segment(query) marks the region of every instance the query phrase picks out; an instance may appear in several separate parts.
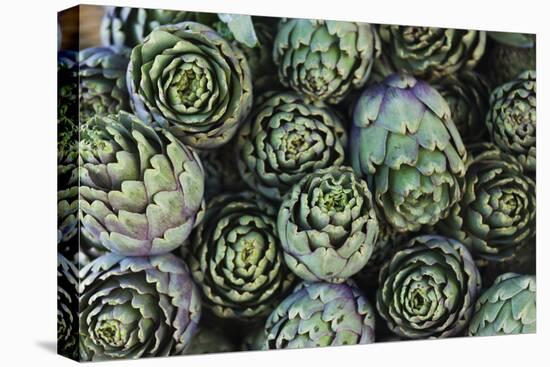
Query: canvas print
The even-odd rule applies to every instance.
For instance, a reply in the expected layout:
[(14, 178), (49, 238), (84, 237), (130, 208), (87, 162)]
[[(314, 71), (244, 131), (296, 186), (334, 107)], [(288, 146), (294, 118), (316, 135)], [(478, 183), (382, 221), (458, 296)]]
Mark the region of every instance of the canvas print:
[(81, 362), (243, 351), (336, 346), (425, 339), (536, 333), (536, 36), (529, 34), (313, 19), (302, 19), (120, 7), (78, 6), (58, 13), (58, 265), (58, 353)]

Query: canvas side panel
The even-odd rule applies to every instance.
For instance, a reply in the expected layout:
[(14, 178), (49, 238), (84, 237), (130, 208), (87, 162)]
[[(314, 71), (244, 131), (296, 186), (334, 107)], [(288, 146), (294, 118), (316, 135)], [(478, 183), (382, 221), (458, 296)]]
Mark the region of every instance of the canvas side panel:
[(78, 224), (78, 171), (77, 167), (78, 157), (79, 118), (78, 109), (78, 65), (77, 58), (79, 46), (79, 7), (74, 7), (58, 13), (58, 33), (57, 76), (58, 80), (57, 91), (57, 134), (58, 138), (57, 165), (58, 178), (57, 187), (58, 209), (57, 248), (58, 257), (57, 268), (58, 285), (57, 292), (57, 330), (58, 354), (74, 360), (79, 360), (78, 344), (78, 272), (79, 264), (78, 259), (79, 247)]

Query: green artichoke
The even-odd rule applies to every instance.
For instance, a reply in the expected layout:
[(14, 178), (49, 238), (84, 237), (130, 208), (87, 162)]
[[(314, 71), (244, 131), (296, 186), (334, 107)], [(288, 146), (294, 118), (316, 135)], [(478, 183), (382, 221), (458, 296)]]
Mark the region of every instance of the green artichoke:
[(362, 269), (369, 260), (377, 240), (379, 227), (371, 195), (366, 182), (356, 177), (352, 169), (347, 167), (331, 167), (305, 176), (284, 198), (278, 214), (277, 226), (286, 264), (291, 271), (306, 281), (322, 281), (334, 283), (341, 283)]
[(426, 80), (434, 80), (450, 74), (465, 70), (472, 70), (477, 64), (485, 52), (486, 40), (486, 33), (482, 31), (409, 26), (380, 25), (379, 34), (383, 44), (383, 48), (397, 72), (408, 73)]
[(79, 220), (78, 191), (77, 183), (74, 184), (76, 185), (66, 189), (57, 190), (57, 236), (58, 252), (72, 259), (78, 250), (78, 224)]
[(446, 76), (439, 80), (432, 86), (444, 97), (450, 108), (452, 119), (456, 126), (464, 143), (473, 143), (487, 140), (487, 129), (485, 125), (485, 120), (488, 109), (489, 96), (491, 91), (488, 83), (482, 75), (474, 72), (468, 71)]
[(79, 52), (80, 111), (81, 117), (84, 122), (89, 118), (98, 115), (114, 114), (120, 111), (131, 111), (130, 106), (126, 80), (126, 73), (129, 60), (130, 50), (123, 47), (112, 46), (108, 47), (87, 48)]
[(100, 28), (101, 39), (104, 46), (108, 46), (112, 45), (119, 46), (126, 46), (132, 48), (142, 42), (146, 36), (150, 34), (155, 29), (162, 25), (170, 24), (174, 24), (189, 20), (193, 20), (195, 16), (193, 12), (154, 9), (150, 9), (123, 7), (106, 7), (105, 14), (103, 17)]
[(306, 175), (322, 168), (343, 165), (345, 158), (345, 148), (347, 141), (347, 135), (340, 119), (330, 108), (321, 103), (308, 104), (294, 92), (281, 92), (264, 95), (264, 101), (251, 113), (251, 120), (242, 127), (237, 137), (238, 167), (240, 174), (249, 187), (272, 200), (280, 201), (285, 193), (296, 183)]
[(301, 19), (282, 19), (274, 42), (273, 57), (278, 69), (280, 82), (285, 86), (291, 88), (312, 100), (321, 100), (331, 103), (338, 103), (353, 89), (359, 89), (365, 84), (369, 76), (373, 64), (380, 51), (380, 42), (374, 27), (366, 23)]
[(218, 353), (224, 353), (236, 351), (236, 347), (228, 337), (224, 335), (223, 331), (216, 328), (200, 327), (197, 333), (193, 338), (189, 346), (185, 349), (184, 354), (187, 355), (199, 354)]
[(196, 331), (201, 313), (200, 295), (192, 281), (185, 263), (171, 254), (148, 257), (125, 257), (113, 254), (109, 254), (96, 259), (81, 270), (80, 296), (80, 347), (81, 359), (85, 361), (94, 361), (164, 356), (180, 354), (189, 344)]
[(191, 239), (191, 248), (187, 258), (194, 280), (202, 290), (204, 304), (215, 315), (222, 318), (250, 320), (260, 318), (267, 315), (286, 293), (294, 279), (293, 274), (286, 269), (276, 230), (276, 210), (259, 196), (250, 192), (216, 196), (209, 201), (203, 221), (195, 230)]
[(78, 271), (74, 264), (58, 253), (57, 258), (57, 348), (59, 354), (74, 360), (79, 360), (79, 348), (78, 344), (79, 338), (79, 319), (78, 296)]
[(303, 282), (273, 311), (267, 320), (265, 327), (267, 338), (266, 345), (268, 349), (287, 349), (361, 344), (374, 343), (375, 322), (374, 310), (362, 293), (350, 283), (334, 284), (321, 282), (313, 283), (307, 283)]
[(252, 105), (252, 85), (249, 67), (243, 53), (209, 27), (193, 22), (185, 22), (180, 24), (162, 26), (156, 29), (132, 50), (127, 79), (133, 108), (138, 116), (145, 122), (168, 129), (184, 143), (197, 148), (216, 148), (228, 142), (233, 136), (248, 114)]
[(418, 231), (422, 225), (432, 225), (447, 215), (449, 208), (462, 197), (462, 179), (466, 170), (466, 150), (457, 129), (452, 121), (449, 107), (441, 95), (426, 83), (409, 76), (396, 74), (387, 78), (381, 83), (368, 88), (359, 99), (356, 105), (351, 133), (350, 159), (355, 172), (366, 178), (375, 200), (385, 219), (397, 232)]
[(97, 117), (82, 126), (80, 136), (80, 208), (83, 214), (81, 232), (86, 239), (118, 254), (130, 256), (158, 255), (172, 251), (183, 244), (193, 228), (201, 219), (203, 212), (204, 173), (199, 159), (195, 152), (178, 141), (170, 132), (163, 130), (156, 132), (132, 115), (122, 112), (116, 115)]
[(482, 294), (477, 301), (474, 315), (468, 329), (468, 336), (486, 336), (536, 333), (536, 280), (535, 276), (527, 275), (521, 275), (513, 273), (505, 273), (498, 277), (495, 281), (493, 285)]
[(501, 261), (511, 258), (519, 247), (529, 243), (536, 234), (536, 210), (535, 185), (533, 181), (524, 175), (522, 167), (518, 160), (510, 154), (501, 151), (495, 145), (488, 143), (483, 143), (467, 147), (474, 158), (469, 164), (465, 179), (466, 187), (463, 198), (453, 206), (448, 217), (439, 222), (436, 226), (439, 233), (452, 237), (464, 244), (470, 249), (475, 257), (491, 261)]
[(458, 335), (466, 328), (471, 318), (475, 302), (481, 287), (481, 277), (467, 248), (456, 240), (439, 236), (424, 235), (413, 238), (405, 247), (396, 252), (391, 259), (381, 270), (377, 295), (377, 308), (381, 316), (385, 319), (390, 330), (403, 338), (440, 338)]
[(536, 168), (536, 78), (535, 71), (525, 71), (514, 80), (495, 88), (490, 97), (490, 105), (486, 120), (486, 124), (492, 141), (503, 150), (517, 157), (526, 171), (534, 172)]

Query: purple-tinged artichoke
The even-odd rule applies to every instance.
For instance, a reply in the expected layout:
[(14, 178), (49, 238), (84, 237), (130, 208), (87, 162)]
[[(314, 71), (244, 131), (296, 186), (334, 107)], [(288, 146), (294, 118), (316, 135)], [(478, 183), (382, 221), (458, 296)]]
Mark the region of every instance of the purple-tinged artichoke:
[(536, 168), (536, 78), (535, 71), (526, 71), (513, 80), (498, 87), (491, 93), (489, 111), (486, 118), (486, 124), (492, 141), (500, 148), (516, 157), (527, 172), (534, 172)]
[(265, 331), (267, 335), (266, 345), (268, 349), (288, 349), (363, 344), (374, 343), (375, 328), (375, 316), (373, 308), (363, 294), (351, 283), (334, 284), (321, 282), (311, 283), (303, 282), (283, 301), (277, 307), (268, 318), (265, 327)]
[(365, 84), (370, 74), (373, 63), (380, 51), (380, 41), (374, 27), (368, 23), (299, 19), (283, 19), (280, 23), (278, 32), (274, 41), (273, 58), (278, 67), (279, 79), (282, 84), (293, 89), (308, 99), (324, 101), (335, 104), (339, 102), (353, 89), (359, 89)]
[(83, 214), (81, 231), (86, 239), (118, 254), (129, 256), (157, 255), (169, 252), (182, 245), (203, 215), (204, 172), (196, 152), (184, 145), (166, 130), (155, 131), (132, 115), (120, 111), (119, 114), (94, 118), (81, 127), (80, 156), (80, 208)]
[(195, 22), (184, 22), (176, 25), (167, 25), (157, 28), (139, 44), (132, 51), (127, 77), (132, 105), (138, 117), (149, 124), (168, 129), (184, 143), (193, 147), (207, 149), (216, 148), (227, 143), (234, 135), (247, 116), (252, 105), (252, 83), (248, 64), (242, 52), (209, 27)]
[(457, 129), (452, 120), (450, 109), (444, 98), (433, 88), (426, 83), (407, 75), (395, 74), (385, 79), (382, 83), (369, 87), (357, 101), (351, 132), (350, 159), (355, 172), (367, 180), (376, 202), (385, 220), (398, 232), (418, 231), (422, 225), (432, 225), (447, 215), (450, 207), (462, 197), (462, 179), (466, 170), (466, 150)]
[(113, 254), (109, 254), (96, 259), (81, 270), (80, 296), (80, 347), (81, 359), (85, 361), (94, 361), (165, 356), (181, 354), (191, 341), (196, 332), (201, 313), (201, 306), (199, 293), (192, 281), (185, 263), (171, 254), (148, 257), (125, 257)]
[(370, 192), (366, 182), (357, 177), (351, 168), (341, 166), (319, 170), (306, 176), (290, 190), (284, 198), (278, 214), (277, 226), (286, 264), (291, 271), (306, 281), (322, 281), (340, 284), (362, 269), (367, 263), (373, 251), (378, 236), (379, 226)]
[(386, 320), (388, 327), (396, 334), (405, 338), (440, 338), (458, 335), (466, 328), (471, 318), (475, 303), (481, 288), (481, 277), (470, 254), (464, 245), (455, 240), (439, 236), (424, 235), (413, 238), (407, 245), (395, 253), (390, 261), (381, 269), (377, 297), (377, 308), (382, 317)]

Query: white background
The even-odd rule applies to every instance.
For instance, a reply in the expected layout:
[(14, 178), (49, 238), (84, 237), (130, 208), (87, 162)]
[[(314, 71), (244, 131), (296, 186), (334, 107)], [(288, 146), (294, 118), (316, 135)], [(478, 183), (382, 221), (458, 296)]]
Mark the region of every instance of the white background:
[[(56, 325), (56, 85), (56, 12), (77, 2), (57, 0), (35, 1), (13, 0), (2, 2), (0, 28), (0, 303), (0, 365), (64, 366), (75, 363), (55, 355)], [(123, 5), (194, 10), (364, 21), (373, 22), (532, 32), (537, 32), (538, 125), (538, 189), (538, 229), (537, 277), (538, 295), (537, 335), (388, 343), (373, 345), (291, 351), (235, 353), (220, 355), (181, 357), (135, 361), (111, 362), (112, 366), (220, 366), (260, 366), (269, 365), (292, 366), (393, 366), (399, 364), (410, 366), (522, 366), (548, 365), (549, 327), (549, 239), (544, 212), (548, 207), (548, 154), (549, 94), (548, 13), (543, 1), (492, 1), (472, 0), (432, 1), (410, 0), (406, 1), (374, 0), (369, 1), (335, 0), (262, 0), (251, 1), (231, 0), (151, 0), (147, 1), (109, 1), (110, 5)]]

